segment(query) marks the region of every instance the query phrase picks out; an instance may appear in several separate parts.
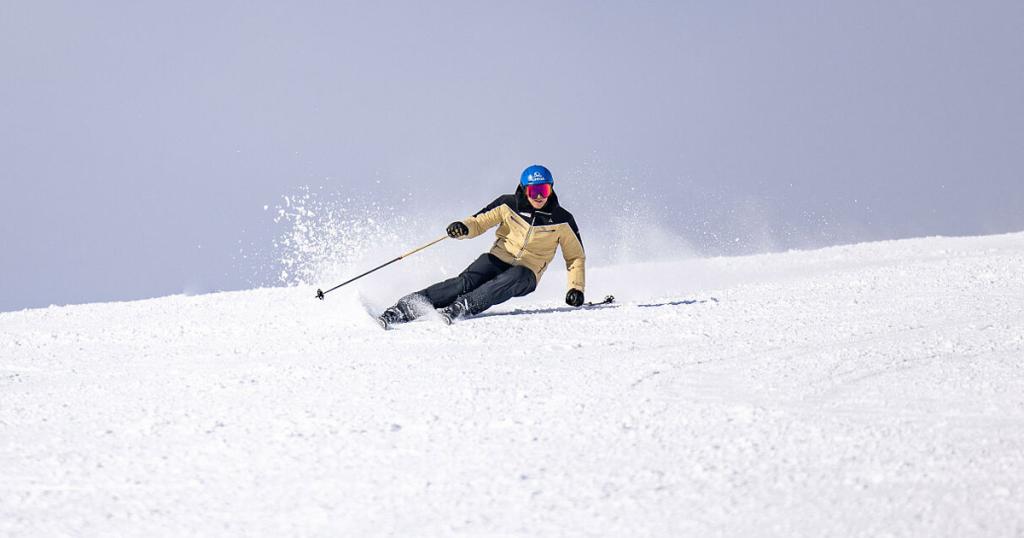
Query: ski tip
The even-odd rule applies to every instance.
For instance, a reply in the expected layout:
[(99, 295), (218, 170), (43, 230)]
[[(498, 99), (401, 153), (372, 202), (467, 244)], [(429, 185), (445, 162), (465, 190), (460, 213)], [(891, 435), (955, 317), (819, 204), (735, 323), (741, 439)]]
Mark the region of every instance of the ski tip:
[(614, 296), (608, 294), (603, 300), (599, 301), (594, 301), (585, 303), (581, 306), (590, 307), (599, 306), (603, 305), (612, 304), (615, 300)]

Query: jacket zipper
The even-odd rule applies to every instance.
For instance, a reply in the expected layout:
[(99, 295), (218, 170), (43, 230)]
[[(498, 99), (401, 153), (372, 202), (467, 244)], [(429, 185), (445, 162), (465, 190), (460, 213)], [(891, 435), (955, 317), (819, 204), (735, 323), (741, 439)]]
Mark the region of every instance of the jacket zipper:
[(531, 236), (533, 232), (533, 227), (536, 217), (536, 211), (531, 218), (528, 231), (525, 237), (522, 247), (515, 257), (515, 261), (519, 261), (521, 258), (525, 250)]

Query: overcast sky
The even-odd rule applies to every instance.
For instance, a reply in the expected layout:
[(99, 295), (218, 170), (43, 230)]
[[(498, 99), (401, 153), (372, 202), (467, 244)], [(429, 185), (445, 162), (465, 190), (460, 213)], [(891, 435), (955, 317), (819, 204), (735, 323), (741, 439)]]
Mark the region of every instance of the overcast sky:
[[(466, 215), (515, 185), (521, 168), (536, 162), (548, 165), (556, 174), (556, 189), (589, 238), (632, 197), (642, 197), (665, 228), (702, 252), (728, 254), (900, 237), (1007, 232), (1024, 230), (1024, 1), (672, 2), (56, 2), (0, 2), (0, 237), (0, 310), (252, 286), (250, 270), (239, 262), (240, 245), (259, 250), (278, 234), (266, 210), (304, 186), (385, 198), (409, 214), (428, 215), (431, 225)], [(428, 240), (437, 231), (410, 230)]]

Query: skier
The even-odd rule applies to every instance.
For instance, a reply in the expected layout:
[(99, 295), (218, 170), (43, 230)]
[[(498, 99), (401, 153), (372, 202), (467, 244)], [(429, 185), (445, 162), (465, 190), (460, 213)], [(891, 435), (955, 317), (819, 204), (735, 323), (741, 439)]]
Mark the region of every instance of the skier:
[(534, 291), (539, 280), (553, 258), (557, 247), (561, 246), (568, 272), (568, 290), (565, 300), (570, 306), (579, 307), (584, 303), (585, 269), (585, 253), (576, 223), (572, 215), (560, 205), (554, 191), (552, 173), (543, 165), (531, 165), (522, 172), (519, 185), (514, 194), (501, 196), (471, 217), (451, 223), (446, 230), (449, 237), (460, 239), (475, 238), (496, 225), (496, 239), (490, 251), (480, 256), (459, 275), (403, 297), (393, 306), (386, 309), (377, 319), (385, 330), (396, 324), (411, 321), (436, 308), (448, 325), (461, 318), (477, 314), (512, 297), (524, 296)]

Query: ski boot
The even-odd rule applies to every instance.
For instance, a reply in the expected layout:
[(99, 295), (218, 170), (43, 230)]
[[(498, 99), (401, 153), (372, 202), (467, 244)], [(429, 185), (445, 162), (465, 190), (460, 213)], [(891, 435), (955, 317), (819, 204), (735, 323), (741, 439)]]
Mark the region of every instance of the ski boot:
[(463, 297), (458, 299), (450, 305), (439, 310), (442, 320), (447, 325), (451, 325), (457, 320), (466, 317), (470, 312), (469, 304), (467, 299)]
[(384, 330), (389, 330), (392, 326), (409, 321), (404, 313), (400, 309), (395, 306), (393, 306), (386, 309), (381, 315), (376, 318), (378, 322)]

